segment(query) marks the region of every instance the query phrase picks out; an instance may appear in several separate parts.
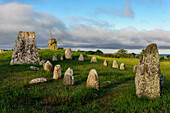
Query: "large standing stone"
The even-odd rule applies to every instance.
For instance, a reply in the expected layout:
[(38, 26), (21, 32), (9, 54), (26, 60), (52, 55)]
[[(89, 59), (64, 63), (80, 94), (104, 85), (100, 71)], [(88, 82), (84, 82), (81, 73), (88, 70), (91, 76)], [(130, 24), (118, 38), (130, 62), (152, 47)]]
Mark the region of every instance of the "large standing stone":
[(91, 60), (91, 62), (97, 62), (97, 61), (96, 57), (92, 57)]
[(53, 72), (53, 65), (49, 62), (51, 61), (47, 61), (44, 65), (44, 70), (45, 70), (51, 73)]
[(64, 55), (62, 54), (60, 58), (60, 60), (64, 60)]
[(75, 81), (74, 80), (73, 70), (70, 68), (68, 68), (65, 73), (64, 77), (63, 82), (65, 85), (74, 85)]
[(99, 84), (97, 71), (95, 69), (91, 69), (88, 76), (87, 83), (87, 87), (92, 87), (99, 90)]
[(65, 51), (65, 58), (68, 59), (72, 59), (72, 53), (70, 48), (67, 48)]
[(26, 64), (33, 63), (39, 63), (40, 61), (37, 48), (35, 38), (35, 32), (25, 32), (19, 31), (19, 33), (17, 39), (15, 41), (14, 51), (12, 55), (12, 58), (10, 63), (11, 65), (16, 64), (23, 64), (28, 63)]
[(58, 56), (57, 55), (53, 55), (52, 61), (58, 61)]
[(103, 64), (104, 66), (108, 66), (108, 61), (106, 59)]
[(29, 84), (39, 83), (42, 82), (46, 82), (48, 80), (46, 78), (42, 77), (41, 78), (37, 78), (30, 81)]
[(57, 40), (53, 38), (49, 40), (48, 43), (48, 49), (55, 50), (57, 49)]
[(114, 60), (113, 63), (112, 68), (118, 68), (118, 65), (116, 60)]
[(84, 58), (82, 54), (81, 53), (78, 59), (78, 61), (84, 61)]
[(160, 68), (159, 55), (158, 51), (157, 46), (156, 44), (150, 44), (145, 50), (138, 66), (137, 67), (135, 78), (136, 91), (136, 95), (139, 97), (141, 97), (145, 96), (151, 98), (153, 98), (160, 97), (161, 87), (160, 89), (161, 83), (160, 79), (161, 73), (159, 72), (161, 72)]
[(123, 63), (121, 63), (120, 68), (120, 70), (125, 70), (125, 64)]
[(53, 79), (57, 79), (56, 80), (60, 78), (61, 78), (62, 73), (61, 70), (61, 66), (60, 65), (56, 65), (54, 69), (53, 78)]

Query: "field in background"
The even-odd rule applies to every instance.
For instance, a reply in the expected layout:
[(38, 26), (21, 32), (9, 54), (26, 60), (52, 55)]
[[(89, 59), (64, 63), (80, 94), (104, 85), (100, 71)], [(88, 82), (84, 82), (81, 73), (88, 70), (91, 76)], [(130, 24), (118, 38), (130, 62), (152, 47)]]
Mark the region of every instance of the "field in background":
[[(30, 69), (31, 64), (19, 65), (10, 66), (9, 64), (12, 55), (12, 51), (8, 51), (0, 55), (0, 112), (13, 112), (17, 113), (24, 112), (85, 112), (137, 112), (170, 112), (170, 61), (161, 62), (161, 71), (165, 80), (161, 98), (150, 100), (146, 98), (137, 98), (135, 92), (135, 86), (134, 81), (135, 73), (132, 72), (133, 66), (139, 63), (139, 59), (121, 58), (118, 59), (114, 58), (108, 58), (97, 56), (98, 62), (96, 63), (90, 63), (91, 56), (84, 54), (85, 62), (79, 62), (78, 58), (81, 52), (73, 52), (73, 60), (56, 61), (52, 61), (53, 66), (60, 63), (62, 70), (62, 79), (58, 80), (53, 80), (52, 77), (54, 75), (43, 70), (42, 66), (36, 64), (32, 65), (40, 68), (39, 72)], [(91, 69), (96, 69), (99, 77), (99, 82), (100, 86), (99, 91), (86, 87), (86, 82), (88, 74)], [(65, 72), (69, 67), (73, 69), (74, 73), (75, 85), (71, 86), (67, 86), (63, 85), (63, 77)], [(63, 55), (65, 50), (39, 50), (40, 59), (47, 59), (48, 57), (52, 58), (53, 55), (57, 54), (59, 59), (62, 53)], [(30, 85), (28, 85), (29, 81), (38, 77), (46, 77), (49, 82)], [(120, 70), (111, 68), (114, 59), (118, 61), (118, 64), (125, 63), (126, 68), (125, 72)], [(103, 67), (103, 62), (106, 58), (109, 63), (108, 67)]]

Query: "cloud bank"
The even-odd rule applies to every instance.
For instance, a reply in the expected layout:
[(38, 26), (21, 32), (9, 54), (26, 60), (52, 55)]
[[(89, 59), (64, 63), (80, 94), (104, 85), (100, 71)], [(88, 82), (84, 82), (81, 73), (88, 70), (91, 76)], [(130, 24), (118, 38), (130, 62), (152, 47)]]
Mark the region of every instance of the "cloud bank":
[(156, 29), (148, 31), (145, 30), (139, 31), (135, 28), (130, 27), (118, 30), (114, 29), (105, 29), (110, 26), (106, 21), (102, 23), (92, 19), (82, 18), (83, 17), (74, 18), (70, 21), (85, 21), (91, 24), (81, 24), (77, 22), (73, 22), (74, 24), (69, 26), (64, 23), (60, 18), (55, 17), (51, 14), (43, 12), (38, 13), (34, 11), (32, 6), (30, 5), (21, 4), (16, 2), (4, 4), (0, 5), (0, 42), (0, 48), (4, 49), (9, 48), (13, 48), (17, 35), (19, 31), (26, 31), (30, 32), (35, 31), (36, 33), (36, 38), (37, 46), (40, 47), (47, 46), (48, 41), (50, 37), (48, 32), (50, 29), (53, 33), (55, 38), (59, 38), (61, 35), (66, 37), (58, 43), (59, 47), (78, 47), (101, 48), (112, 48), (110, 49), (117, 48), (142, 48), (146, 46), (151, 43), (157, 43), (160, 48), (170, 48), (169, 41), (170, 43), (170, 31), (165, 31), (160, 29)]

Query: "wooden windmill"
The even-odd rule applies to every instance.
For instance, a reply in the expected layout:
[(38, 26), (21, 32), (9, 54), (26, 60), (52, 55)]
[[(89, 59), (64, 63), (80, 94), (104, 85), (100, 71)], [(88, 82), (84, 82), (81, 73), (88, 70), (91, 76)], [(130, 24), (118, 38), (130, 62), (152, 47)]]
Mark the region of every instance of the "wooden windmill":
[(51, 31), (49, 31), (49, 32), (51, 36), (51, 38), (48, 42), (48, 49), (56, 50), (57, 48), (57, 41), (58, 41), (64, 38), (64, 36), (58, 39), (55, 39), (53, 36)]

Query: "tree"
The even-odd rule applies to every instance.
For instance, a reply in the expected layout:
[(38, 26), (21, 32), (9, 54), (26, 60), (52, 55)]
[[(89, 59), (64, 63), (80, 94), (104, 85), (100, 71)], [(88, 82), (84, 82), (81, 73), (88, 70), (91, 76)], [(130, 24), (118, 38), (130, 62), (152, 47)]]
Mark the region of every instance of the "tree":
[(119, 57), (123, 57), (127, 54), (127, 50), (124, 50), (124, 48), (120, 48), (122, 49), (119, 49), (117, 53), (121, 56)]

